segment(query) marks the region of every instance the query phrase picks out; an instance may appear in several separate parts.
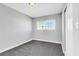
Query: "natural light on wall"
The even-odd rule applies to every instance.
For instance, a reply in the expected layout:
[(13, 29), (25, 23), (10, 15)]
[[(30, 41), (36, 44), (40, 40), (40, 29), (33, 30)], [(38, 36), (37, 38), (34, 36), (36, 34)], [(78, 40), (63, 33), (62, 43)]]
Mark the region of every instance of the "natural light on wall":
[(46, 20), (42, 21), (37, 21), (37, 30), (55, 30), (56, 28), (56, 20)]

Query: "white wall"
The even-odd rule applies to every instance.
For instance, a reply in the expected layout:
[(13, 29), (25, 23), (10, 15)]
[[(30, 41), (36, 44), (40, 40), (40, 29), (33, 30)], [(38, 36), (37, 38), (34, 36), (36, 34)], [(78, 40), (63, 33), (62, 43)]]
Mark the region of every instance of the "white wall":
[(74, 38), (73, 33), (73, 15), (72, 4), (67, 4), (67, 7), (65, 15), (65, 28), (66, 34), (65, 32), (66, 45), (66, 50), (65, 55), (70, 56), (74, 55), (73, 54), (73, 36)]
[(68, 5), (67, 3), (67, 7), (66, 18), (66, 55), (69, 56), (79, 56), (79, 3), (69, 3)]
[[(55, 15), (48, 16), (42, 17), (41, 17), (33, 19), (33, 31), (34, 35), (33, 33), (33, 38), (38, 40), (51, 42), (60, 43), (61, 43), (62, 37), (62, 27), (61, 29), (62, 25), (62, 16), (59, 14)], [(56, 30), (44, 31), (38, 31), (36, 28), (36, 22), (38, 21), (45, 20), (49, 20), (47, 19), (56, 20)]]
[(16, 45), (24, 42), (29, 40), (31, 37), (31, 33), (32, 35), (31, 30), (32, 32), (31, 28), (32, 30), (31, 18), (27, 17), (27, 16), (16, 11), (7, 7), (0, 4), (0, 52), (13, 46), (17, 46)]
[(74, 26), (73, 30), (73, 34), (74, 38), (73, 39), (73, 45), (74, 43), (73, 47), (74, 49), (73, 53), (74, 51), (73, 55), (78, 56), (79, 56), (79, 3), (74, 3), (73, 5), (72, 3), (73, 16), (73, 28)]

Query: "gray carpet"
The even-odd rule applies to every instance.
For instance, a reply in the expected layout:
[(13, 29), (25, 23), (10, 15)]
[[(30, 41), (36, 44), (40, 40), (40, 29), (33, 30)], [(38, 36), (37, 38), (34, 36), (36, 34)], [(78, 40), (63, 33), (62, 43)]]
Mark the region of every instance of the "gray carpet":
[(46, 42), (36, 41), (32, 40), (34, 41), (31, 41), (27, 43), (12, 49), (7, 51), (0, 54), (0, 56), (64, 56), (63, 52), (62, 51), (61, 45), (59, 44)]

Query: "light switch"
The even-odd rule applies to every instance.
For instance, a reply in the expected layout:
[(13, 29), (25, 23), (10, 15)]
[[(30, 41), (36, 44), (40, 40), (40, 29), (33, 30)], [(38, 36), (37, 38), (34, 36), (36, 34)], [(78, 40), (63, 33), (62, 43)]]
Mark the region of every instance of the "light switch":
[(76, 29), (78, 30), (79, 24), (77, 21), (75, 24)]

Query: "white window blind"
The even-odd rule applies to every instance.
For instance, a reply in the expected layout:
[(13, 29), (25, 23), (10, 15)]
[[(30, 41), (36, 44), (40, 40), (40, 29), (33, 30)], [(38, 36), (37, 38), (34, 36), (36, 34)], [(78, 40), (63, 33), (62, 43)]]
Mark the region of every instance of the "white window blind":
[(37, 30), (55, 30), (56, 28), (56, 20), (46, 20), (42, 21), (37, 21)]

